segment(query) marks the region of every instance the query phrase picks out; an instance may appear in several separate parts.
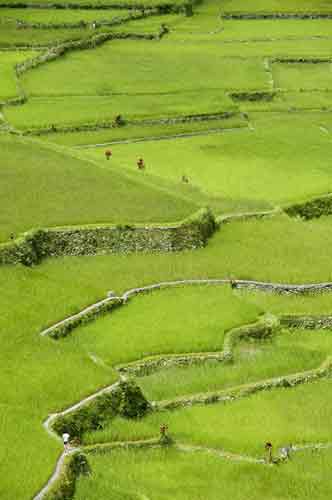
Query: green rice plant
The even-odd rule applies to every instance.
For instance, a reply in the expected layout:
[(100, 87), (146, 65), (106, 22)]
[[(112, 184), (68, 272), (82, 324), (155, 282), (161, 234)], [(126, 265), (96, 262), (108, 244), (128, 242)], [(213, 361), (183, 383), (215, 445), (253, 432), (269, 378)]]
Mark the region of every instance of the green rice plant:
[[(111, 127), (114, 122), (116, 116), (120, 115), (125, 120), (132, 120), (172, 118), (181, 115), (211, 114), (236, 111), (236, 106), (224, 91), (206, 93), (200, 107), (197, 111), (197, 101), (200, 97), (199, 92), (192, 92), (176, 94), (156, 95), (142, 95), (128, 96), (124, 95), (102, 96), (57, 97), (49, 98), (32, 98), (25, 105), (18, 107), (9, 106), (5, 110), (5, 116), (8, 122), (16, 128), (25, 131), (44, 129), (51, 129), (52, 125), (59, 128), (64, 127), (79, 127), (85, 125), (96, 128), (106, 126)], [(120, 128), (115, 134), (124, 134), (125, 130)], [(213, 129), (213, 123), (208, 125)], [(240, 116), (236, 119), (240, 122)], [(107, 133), (112, 134), (112, 130)]]
[[(214, 130), (225, 130), (234, 128), (247, 127), (248, 123), (241, 115), (237, 115), (226, 119), (210, 119), (194, 121), (180, 121), (176, 123), (156, 123), (152, 125), (139, 123), (129, 124), (125, 127), (121, 127), (102, 129), (74, 132), (59, 132), (40, 135), (39, 138), (48, 142), (69, 146), (93, 146), (99, 144), (106, 144), (119, 141), (137, 142), (141, 139), (157, 137), (166, 137), (181, 134), (191, 134), (208, 133)], [(160, 177), (157, 181), (160, 185)]]
[[(70, 8), (74, 5), (74, 8), (91, 8), (108, 10), (108, 8), (113, 9), (115, 4), (117, 8), (127, 8), (129, 9), (143, 7), (147, 9), (153, 7), (166, 5), (166, 6), (170, 7), (174, 6), (175, 8), (184, 4), (183, 0), (172, 0), (172, 2), (161, 0), (147, 0), (142, 3), (141, 0), (138, 1), (134, 0), (82, 0), (59, 0), (57, 4), (59, 8)], [(48, 8), (54, 6), (53, 2), (49, 0), (29, 0), (29, 3), (19, 0), (12, 0), (11, 5), (20, 8), (25, 5), (32, 7), (36, 6), (38, 9), (40, 5)], [(8, 6), (10, 1), (6, 0), (0, 0), (0, 5)]]
[(300, 39), (312, 37), (329, 37), (331, 30), (331, 21), (328, 19), (314, 19), (310, 20), (292, 19), (272, 20), (268, 19), (256, 20), (228, 20), (224, 19), (222, 22), (222, 30), (214, 35), (219, 40), (250, 40), (259, 41), (265, 39)]
[(162, 400), (171, 399), (175, 397), (203, 392), (212, 392), (243, 384), (271, 378), (275, 376), (285, 375), (317, 368), (332, 352), (332, 336), (330, 331), (303, 331), (296, 330), (292, 331), (283, 331), (263, 341), (242, 341), (235, 348), (233, 364), (227, 364), (212, 362), (190, 367), (176, 367), (157, 372), (148, 376), (139, 378), (136, 380), (149, 400)]
[(107, 21), (120, 16), (122, 17), (128, 15), (133, 10), (119, 9), (61, 9), (17, 8), (1, 8), (1, 17), (3, 22), (14, 21), (18, 21), (17, 20), (32, 24), (60, 24), (65, 23), (69, 24), (82, 22)]
[[(328, 19), (313, 19), (309, 21), (300, 19), (283, 19), (279, 20), (273, 19), (260, 19), (259, 21), (250, 19), (221, 19), (221, 10), (222, 6), (211, 2), (211, 9), (207, 8), (208, 2), (204, 2), (195, 11), (195, 15), (189, 18), (177, 17), (165, 21), (170, 30), (167, 36), (167, 40), (206, 40), (226, 42), (231, 42), (248, 41), (259, 42), (271, 40), (276, 41), (284, 39), (292, 40), (297, 39), (307, 39), (311, 37), (329, 37), (331, 28), (331, 21)], [(133, 25), (133, 21), (125, 26), (126, 29)], [(136, 21), (134, 25), (138, 27), (143, 25)], [(150, 18), (150, 22), (153, 22), (154, 18)]]
[[(249, 308), (232, 294), (231, 290), (224, 287), (218, 289), (211, 287), (195, 287), (168, 289), (149, 295), (136, 297), (127, 305), (95, 322), (78, 329), (71, 337), (64, 340), (73, 347), (78, 343), (88, 351), (93, 352), (111, 366), (136, 360), (156, 354), (168, 354), (192, 352), (219, 351), (223, 350), (225, 331), (244, 323), (253, 322), (259, 313), (259, 309), (254, 306)], [(170, 319), (174, 317), (181, 317), (181, 322), (174, 322)]]
[(92, 475), (79, 478), (74, 500), (96, 500), (110, 496), (116, 500), (132, 500), (147, 498), (162, 500), (170, 498), (177, 500), (213, 500), (224, 497), (236, 500), (264, 500), (269, 497), (278, 500), (309, 500), (313, 498), (320, 500), (328, 498), (331, 486), (330, 472), (332, 459), (330, 450), (324, 450), (314, 453), (310, 450), (296, 453), (291, 461), (280, 467), (270, 467), (242, 462), (233, 462), (206, 451), (186, 452), (171, 448), (145, 450), (115, 450), (108, 454), (89, 456), (88, 460), (92, 468)]
[[(68, 155), (62, 150), (55, 150), (30, 140), (2, 135), (0, 139), (2, 161), (0, 169), (3, 181), (0, 187), (1, 197), (3, 201), (0, 228), (0, 241), (7, 241), (10, 235), (16, 235), (31, 228), (92, 223), (107, 223), (158, 222), (171, 222), (193, 213), (193, 207), (198, 208), (192, 202), (174, 197), (171, 193), (163, 193), (159, 190), (140, 183), (138, 179), (128, 179), (115, 169), (100, 167)], [(165, 203), (162, 207), (162, 198)]]
[[(140, 154), (144, 157), (147, 167), (145, 176), (152, 175), (175, 182), (185, 173), (190, 180), (190, 184), (211, 196), (237, 201), (241, 203), (271, 203), (275, 206), (329, 192), (331, 188), (329, 154), (321, 156), (321, 151), (331, 150), (331, 142), (328, 134), (322, 133), (321, 126), (323, 122), (330, 123), (331, 114), (284, 114), (260, 113), (251, 116), (251, 129), (242, 128), (227, 132), (204, 136), (172, 139), (161, 141), (147, 141), (139, 145)], [(128, 171), (133, 170), (137, 153), (137, 144), (120, 144), (113, 147), (114, 163), (119, 170)], [(103, 150), (99, 148), (83, 150), (82, 155), (99, 163), (103, 161)], [(299, 140), (303, 146), (298, 148)], [(291, 127), (293, 134), (288, 134)]]
[[(20, 92), (14, 68), (16, 64), (32, 57), (36, 55), (36, 52), (32, 51), (28, 51), (22, 52), (14, 51), (12, 52), (0, 52), (0, 70), (1, 74), (0, 87), (0, 103), (5, 101), (19, 96)], [(1, 30), (1, 23), (0, 25), (0, 32)]]
[(324, 0), (302, 0), (300, 4), (295, 0), (263, 0), (225, 0), (223, 3), (223, 12), (241, 12), (245, 13), (252, 12), (274, 12), (307, 13), (305, 12), (313, 13), (317, 12), (322, 13), (326, 12), (331, 14), (331, 7), (329, 3)]
[[(30, 96), (53, 96), (102, 95), (114, 93), (135, 94), (141, 93), (148, 94), (154, 93), (161, 94), (176, 92), (224, 89), (234, 90), (241, 89), (254, 90), (269, 89), (269, 79), (262, 59), (258, 57), (245, 58), (241, 57), (227, 58), (212, 44), (203, 44), (189, 43), (178, 46), (174, 52), (174, 45), (162, 41), (132, 40), (113, 40), (93, 50), (85, 50), (70, 53), (65, 57), (39, 67), (22, 75), (22, 85)], [(205, 75), (204, 81), (200, 80), (201, 73)], [(81, 82), (77, 89), (77, 78)], [(71, 77), (75, 72), (75, 80)], [(46, 86), (41, 82), (47, 82)]]
[(147, 17), (143, 19), (136, 20), (132, 20), (120, 25), (112, 27), (112, 32), (125, 33), (152, 33), (156, 34), (160, 33), (161, 27), (163, 25), (169, 27), (180, 22), (185, 18), (183, 15), (169, 14), (162, 15), (155, 15)]
[(329, 420), (332, 410), (328, 395), (331, 388), (331, 379), (303, 385), (290, 389), (276, 389), (263, 392), (225, 404), (221, 403), (183, 408), (175, 411), (156, 411), (139, 420), (131, 421), (119, 418), (115, 418), (110, 425), (99, 432), (89, 434), (85, 437), (87, 442), (123, 441), (130, 440), (145, 439), (157, 436), (159, 427), (164, 421), (168, 424), (170, 433), (176, 442), (221, 449), (233, 452), (263, 458), (264, 454), (264, 444), (268, 441), (274, 445), (275, 450), (288, 443), (306, 444), (311, 443), (328, 442), (330, 438), (330, 431)]
[(277, 63), (273, 64), (273, 76), (275, 88), (286, 89), (294, 91), (299, 90), (332, 90), (332, 64), (328, 62), (315, 64), (309, 63)]
[[(40, 422), (49, 414), (66, 407), (116, 380), (118, 375), (96, 355), (95, 344), (88, 339), (87, 331), (76, 331), (71, 337), (59, 342), (38, 336), (41, 330), (105, 296), (110, 289), (119, 293), (133, 287), (173, 279), (235, 276), (270, 281), (293, 282), (327, 281), (331, 279), (329, 273), (331, 240), (329, 218), (306, 222), (280, 217), (274, 219), (245, 221), (224, 226), (204, 249), (171, 255), (146, 255), (140, 254), (50, 259), (35, 267), (11, 266), (1, 268), (2, 297), (0, 307), (0, 329), (3, 333), (0, 357), (0, 370), (2, 398), (1, 417), (5, 430), (1, 438), (1, 459), (6, 471), (1, 481), (2, 491), (18, 498), (30, 498), (42, 486), (53, 469), (60, 446), (47, 435)], [(242, 293), (236, 292), (235, 300), (229, 295), (223, 308), (216, 298), (225, 292), (221, 288), (214, 291), (209, 288), (209, 302), (216, 314), (215, 329), (208, 336), (204, 332), (193, 340), (200, 349), (212, 338), (219, 342), (223, 331), (219, 323), (227, 318), (228, 326), (234, 325), (234, 321), (245, 322), (256, 319), (256, 312), (265, 312), (265, 304), (243, 305)], [(170, 302), (165, 311), (169, 326), (169, 335), (164, 339), (160, 337), (158, 328), (154, 337), (149, 329), (144, 329), (138, 342), (152, 341), (158, 343), (172, 340), (171, 331), (175, 321), (181, 325), (181, 318), (198, 331), (200, 326), (185, 308), (179, 316), (176, 300), (180, 303), (181, 295), (179, 289), (173, 300), (169, 291)], [(141, 296), (129, 303), (121, 313), (124, 323), (135, 333), (143, 314), (135, 305), (151, 298)], [(310, 296), (299, 299), (302, 308), (312, 313), (331, 313), (327, 296), (314, 298)], [(290, 297), (279, 298), (285, 302), (281, 312), (301, 312)], [(181, 341), (183, 347), (195, 346), (188, 337), (177, 339), (174, 332), (174, 353), (177, 348), (176, 342)], [(187, 302), (194, 304), (197, 313), (199, 294), (194, 302), (194, 288), (187, 296)], [(131, 358), (138, 355), (132, 341), (128, 335), (128, 347)], [(118, 324), (118, 337), (110, 349), (115, 348), (123, 335), (123, 328)], [(202, 316), (208, 323), (213, 324), (213, 316), (209, 317), (207, 309)], [(106, 335), (100, 325), (100, 333), (107, 343)], [(130, 319), (132, 310), (136, 320), (135, 325)], [(283, 235), (276, 246), (276, 235)], [(157, 318), (159, 312), (148, 308)], [(271, 303), (275, 313), (280, 309)], [(153, 426), (153, 436), (159, 428)], [(155, 303), (161, 301), (156, 294)], [(118, 364), (124, 357), (114, 360)], [(284, 413), (284, 403), (279, 404)], [(315, 440), (323, 437), (317, 433)], [(320, 391), (317, 396), (323, 401)], [(20, 481), (14, 481), (19, 474)]]
[[(43, 29), (27, 27), (23, 29), (18, 28), (15, 18), (9, 19), (1, 17), (0, 22), (0, 49), (10, 49), (31, 47), (32, 48), (40, 48), (58, 45), (66, 41), (87, 39), (96, 34), (111, 30), (109, 27), (97, 27), (94, 31), (90, 28), (75, 28)], [(2, 8), (0, 13), (2, 14)]]
[(332, 310), (332, 295), (328, 293), (326, 294), (289, 295), (278, 294), (254, 293), (244, 290), (240, 290), (236, 293), (245, 300), (263, 309), (264, 310), (276, 315), (288, 314), (297, 315), (305, 314), (312, 315), (328, 315)]

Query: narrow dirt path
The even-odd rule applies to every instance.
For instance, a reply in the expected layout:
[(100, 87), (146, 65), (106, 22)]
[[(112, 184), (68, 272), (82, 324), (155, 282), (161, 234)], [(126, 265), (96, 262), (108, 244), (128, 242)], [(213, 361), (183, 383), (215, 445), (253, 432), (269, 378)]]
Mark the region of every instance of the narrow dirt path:
[(52, 485), (57, 481), (61, 474), (64, 463), (66, 457), (80, 450), (79, 448), (72, 448), (66, 452), (62, 452), (56, 464), (56, 466), (54, 472), (40, 492), (34, 497), (34, 500), (42, 500), (45, 496)]

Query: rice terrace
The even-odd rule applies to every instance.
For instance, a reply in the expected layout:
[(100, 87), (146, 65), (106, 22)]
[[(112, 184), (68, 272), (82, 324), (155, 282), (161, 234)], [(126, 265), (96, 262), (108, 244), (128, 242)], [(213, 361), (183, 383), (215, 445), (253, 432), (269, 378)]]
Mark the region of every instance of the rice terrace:
[(331, 500), (332, 491), (332, 0), (0, 0), (0, 333), (0, 500)]

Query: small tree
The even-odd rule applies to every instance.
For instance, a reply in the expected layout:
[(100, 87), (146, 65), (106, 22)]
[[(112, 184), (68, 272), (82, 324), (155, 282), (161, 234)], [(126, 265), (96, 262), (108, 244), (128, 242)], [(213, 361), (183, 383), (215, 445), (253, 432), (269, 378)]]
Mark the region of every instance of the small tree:
[(150, 409), (150, 405), (149, 403), (143, 394), (140, 388), (134, 381), (130, 380), (120, 381), (121, 398), (119, 408), (119, 412), (121, 416), (128, 418), (140, 418), (144, 416)]

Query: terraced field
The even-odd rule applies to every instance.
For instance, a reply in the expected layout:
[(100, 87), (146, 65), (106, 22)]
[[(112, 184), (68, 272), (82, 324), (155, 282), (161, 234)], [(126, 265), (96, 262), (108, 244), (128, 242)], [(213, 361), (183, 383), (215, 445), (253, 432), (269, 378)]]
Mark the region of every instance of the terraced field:
[[(199, 2), (168, 1), (50, 0), (0, 1), (0, 276), (1, 388), (0, 411), (0, 499), (64, 500), (211, 499), (324, 500), (330, 499), (331, 437), (332, 309), (331, 233), (332, 73), (332, 5), (330, 0), (203, 0)], [(62, 434), (70, 433), (70, 445), (63, 450)]]

